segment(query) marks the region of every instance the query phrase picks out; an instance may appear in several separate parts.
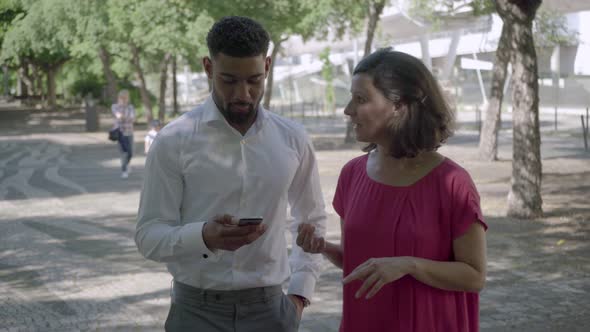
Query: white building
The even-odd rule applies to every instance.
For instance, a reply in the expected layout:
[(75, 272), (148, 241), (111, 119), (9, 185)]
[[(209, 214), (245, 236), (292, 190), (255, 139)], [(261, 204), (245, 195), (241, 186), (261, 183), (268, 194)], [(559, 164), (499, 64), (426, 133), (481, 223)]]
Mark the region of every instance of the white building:
[[(390, 46), (396, 50), (406, 52), (422, 59), (445, 85), (450, 87), (458, 103), (468, 105), (484, 103), (489, 92), (490, 71), (503, 23), (497, 14), (475, 18), (469, 12), (458, 16), (438, 29), (433, 28), (414, 19), (404, 10), (403, 1), (393, 1), (396, 5), (387, 7), (382, 15), (380, 25), (375, 37), (374, 48)], [(538, 52), (541, 103), (543, 107), (553, 107), (556, 102), (563, 108), (578, 108), (590, 105), (590, 0), (544, 0), (541, 9), (562, 13), (567, 20), (568, 29), (578, 33), (579, 45), (562, 47), (558, 51), (551, 49)], [(357, 36), (346, 36), (339, 40), (312, 40), (304, 43), (300, 37), (292, 37), (283, 45), (285, 58), (277, 59), (273, 100), (277, 103), (290, 103), (322, 99), (323, 82), (319, 73), (322, 66), (317, 54), (330, 46), (332, 64), (338, 68), (340, 74), (334, 83), (337, 88), (337, 102), (341, 105), (346, 102), (348, 86), (347, 76), (355, 63), (362, 57), (365, 37), (364, 32)], [(559, 89), (555, 78), (555, 68), (559, 68)]]

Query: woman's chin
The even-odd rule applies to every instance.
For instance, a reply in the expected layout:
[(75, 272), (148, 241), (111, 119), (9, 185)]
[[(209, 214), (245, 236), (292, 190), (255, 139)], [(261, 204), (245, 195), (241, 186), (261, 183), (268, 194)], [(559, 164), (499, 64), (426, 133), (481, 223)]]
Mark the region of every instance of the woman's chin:
[(370, 143), (370, 140), (369, 140), (362, 136), (356, 135), (355, 138), (357, 142), (362, 143)]
[(354, 136), (357, 142), (364, 143), (369, 143), (371, 140), (365, 135), (363, 133), (357, 129), (355, 129), (354, 134)]

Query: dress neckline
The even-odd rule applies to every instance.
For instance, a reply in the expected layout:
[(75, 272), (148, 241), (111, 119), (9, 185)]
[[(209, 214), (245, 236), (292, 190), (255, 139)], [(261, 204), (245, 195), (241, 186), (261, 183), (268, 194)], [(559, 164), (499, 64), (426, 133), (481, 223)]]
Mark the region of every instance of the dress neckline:
[(363, 175), (371, 182), (383, 187), (392, 189), (401, 190), (405, 190), (410, 189), (418, 185), (433, 174), (437, 172), (440, 167), (448, 162), (448, 158), (444, 156), (441, 162), (434, 167), (426, 174), (411, 184), (406, 186), (397, 186), (384, 183), (376, 180), (369, 176), (367, 168), (369, 153), (364, 156), (363, 165)]

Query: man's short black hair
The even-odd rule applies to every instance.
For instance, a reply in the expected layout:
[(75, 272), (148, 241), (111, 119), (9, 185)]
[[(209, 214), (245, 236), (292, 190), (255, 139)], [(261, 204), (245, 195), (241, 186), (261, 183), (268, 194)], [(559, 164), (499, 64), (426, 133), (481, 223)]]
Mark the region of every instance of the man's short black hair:
[(211, 57), (215, 57), (219, 53), (234, 57), (250, 57), (260, 55), (266, 56), (269, 46), (269, 42), (270, 38), (268, 32), (263, 28), (261, 24), (250, 18), (237, 16), (229, 16), (221, 19), (214, 24), (208, 33), (207, 38), (207, 44)]

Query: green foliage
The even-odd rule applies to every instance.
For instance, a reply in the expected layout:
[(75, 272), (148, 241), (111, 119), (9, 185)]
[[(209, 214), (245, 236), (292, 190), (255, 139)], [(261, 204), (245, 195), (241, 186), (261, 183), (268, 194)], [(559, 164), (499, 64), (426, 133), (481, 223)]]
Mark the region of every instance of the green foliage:
[(87, 55), (96, 56), (98, 46), (108, 46), (112, 38), (112, 31), (107, 9), (107, 2), (102, 0), (87, 0), (83, 1), (76, 1), (72, 2), (68, 12), (69, 19), (76, 23), (74, 31), (75, 40), (71, 47), (71, 52), (74, 57), (79, 57)]
[(200, 0), (202, 1), (195, 1), (196, 6), (206, 10), (214, 19), (218, 19), (224, 16), (234, 15), (247, 16), (259, 21), (270, 33), (272, 41), (276, 43), (291, 35), (296, 34), (300, 35), (304, 38), (309, 38), (313, 36), (321, 25), (322, 22), (317, 20), (318, 6), (324, 6), (325, 0), (319, 1), (302, 0), (298, 1), (288, 0), (261, 0), (257, 1), (235, 0), (220, 1), (214, 2)]
[(541, 9), (537, 13), (533, 27), (533, 31), (536, 47), (553, 47), (558, 45), (565, 46), (574, 45), (578, 43), (578, 33), (568, 29), (566, 18), (561, 14), (553, 11)]
[(101, 97), (104, 85), (100, 78), (94, 75), (88, 75), (77, 80), (70, 86), (69, 91), (73, 96), (77, 96), (82, 97), (86, 96), (90, 94), (93, 98), (97, 99)]
[(208, 54), (208, 50), (205, 41), (209, 28), (214, 22), (212, 17), (205, 11), (203, 11), (196, 17), (187, 23), (186, 39), (187, 41), (186, 48), (181, 50), (180, 54), (188, 63), (192, 70), (197, 71), (202, 71), (202, 65), (201, 58)]
[(12, 24), (16, 19), (21, 17), (26, 14), (24, 10), (16, 1), (10, 0), (0, 0), (0, 44), (3, 42), (4, 36), (10, 28)]
[[(110, 38), (120, 43), (114, 48), (127, 48), (127, 44), (132, 43), (141, 50), (143, 58), (148, 59), (152, 58), (159, 62), (164, 53), (186, 56), (193, 56), (197, 53), (202, 53), (206, 33), (212, 22), (207, 13), (201, 10), (192, 10), (192, 7), (179, 1), (143, 0), (132, 0), (126, 1), (108, 0), (108, 15), (110, 24), (112, 28)], [(122, 55), (129, 57), (128, 50)]]
[(69, 58), (69, 46), (73, 39), (72, 30), (72, 24), (65, 15), (69, 0), (42, 0), (34, 1), (21, 1), (26, 14), (19, 14), (13, 21), (5, 36), (2, 46), (2, 53), (0, 57), (0, 62), (18, 64), (23, 57), (42, 67), (54, 66), (64, 62)]
[(494, 0), (413, 0), (409, 8), (410, 15), (419, 20), (431, 25), (432, 29), (437, 30), (439, 29), (444, 25), (445, 21), (456, 16), (468, 14), (470, 15), (477, 16), (489, 15), (495, 12)]
[(473, 0), (470, 4), (473, 14), (476, 16), (488, 15), (494, 13), (496, 9), (495, 8), (494, 1), (490, 0)]
[(65, 88), (65, 97), (69, 100), (76, 100), (84, 96), (90, 92), (95, 98), (102, 97), (102, 89), (105, 83), (102, 75), (102, 71), (97, 57), (86, 56), (72, 59), (60, 72), (57, 78), (57, 86)]
[(301, 24), (308, 24), (314, 31), (313, 35), (317, 37), (327, 37), (329, 32), (332, 32), (332, 37), (340, 38), (347, 32), (352, 35), (356, 35), (362, 31), (369, 11), (369, 6), (372, 0), (365, 0), (361, 1), (357, 0), (300, 0), (313, 8), (309, 15), (305, 17)]

